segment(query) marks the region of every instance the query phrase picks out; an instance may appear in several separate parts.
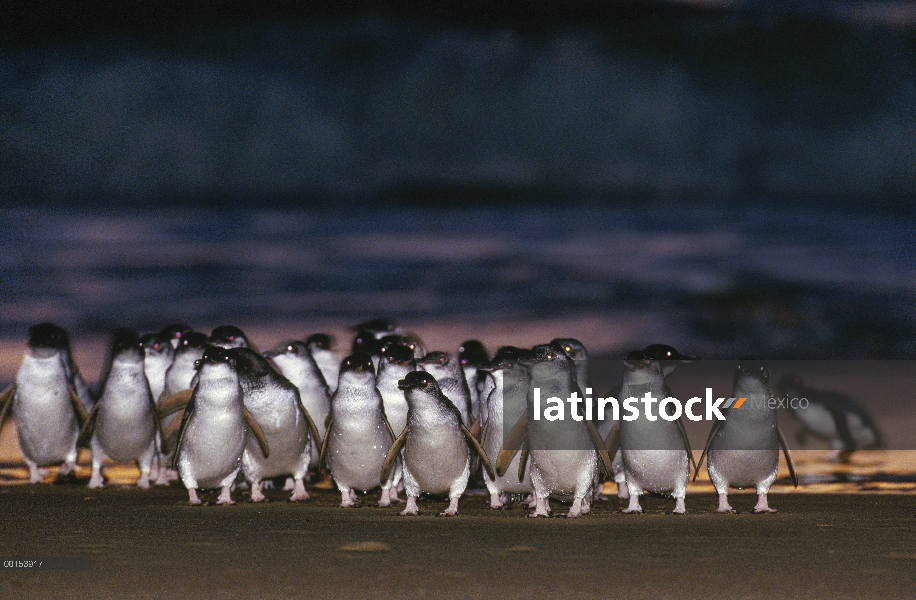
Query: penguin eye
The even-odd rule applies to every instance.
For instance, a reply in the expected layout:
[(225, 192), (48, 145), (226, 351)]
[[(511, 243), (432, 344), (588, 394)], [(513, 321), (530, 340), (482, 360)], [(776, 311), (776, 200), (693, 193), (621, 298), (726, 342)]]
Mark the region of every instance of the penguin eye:
[(547, 353), (546, 358), (548, 360), (552, 360), (554, 359), (554, 355), (551, 353)]
[(443, 356), (439, 358), (440, 365), (441, 364), (446, 364), (447, 360), (447, 358)]
[(160, 348), (160, 344), (158, 343), (154, 343), (152, 348), (158, 350)]
[(233, 341), (235, 340), (235, 336), (234, 335), (230, 335), (228, 339), (230, 340), (228, 341)]
[(294, 347), (291, 345), (286, 348), (287, 352), (294, 352)]
[(194, 363), (194, 367), (197, 369), (199, 369), (201, 364), (201, 360), (195, 360)]
[(412, 350), (416, 349), (416, 345), (415, 343), (411, 343), (410, 345), (409, 343), (409, 348)]
[(572, 349), (571, 346), (566, 345), (564, 349), (567, 352), (571, 352)]

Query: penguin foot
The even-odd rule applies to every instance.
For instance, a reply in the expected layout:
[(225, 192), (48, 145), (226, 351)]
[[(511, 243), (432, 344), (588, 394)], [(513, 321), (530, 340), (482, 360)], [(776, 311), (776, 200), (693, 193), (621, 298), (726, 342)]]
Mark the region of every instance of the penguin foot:
[(284, 483), (283, 490), (284, 491), (293, 491), (295, 488), (295, 481), (292, 477), (287, 477)]
[(621, 510), (620, 512), (624, 514), (642, 514), (643, 510), (639, 507), (634, 508), (632, 507), (628, 507), (626, 508)]
[(444, 511), (437, 516), (441, 516), (456, 516), (458, 513), (458, 498), (451, 498), (450, 501), (449, 507)]
[(202, 503), (198, 496), (197, 491), (193, 488), (188, 488), (189, 498), (189, 505), (194, 506), (201, 506)]
[(674, 509), (671, 514), (676, 515), (683, 515), (687, 514), (688, 511), (686, 509), (682, 509), (678, 510), (679, 509)]
[(219, 496), (216, 502), (217, 505), (233, 505), (236, 503), (231, 498), (231, 485), (223, 487)]
[(674, 510), (673, 508), (672, 514), (682, 515), (687, 513), (687, 510), (685, 506), (685, 499), (682, 497), (676, 497), (676, 504)]
[(737, 510), (729, 506), (727, 507), (721, 507), (717, 508), (717, 513), (724, 514), (738, 514)]
[(49, 468), (35, 468), (30, 470), (30, 483), (34, 484), (37, 483), (43, 483), (49, 472)]
[(754, 514), (774, 514), (778, 512), (777, 509), (767, 508), (759, 509), (755, 507), (752, 512)]
[(492, 510), (498, 510), (506, 508), (506, 503), (500, 494), (494, 494), (496, 493), (490, 495), (490, 500), (488, 508)]
[(769, 508), (767, 499), (767, 495), (764, 493), (760, 493), (762, 494), (758, 494), (758, 501), (752, 512), (755, 514), (776, 513), (778, 510)]
[(532, 518), (550, 518), (550, 514), (540, 511), (535, 511), (528, 514), (527, 517)]
[(415, 516), (419, 515), (419, 509), (416, 501), (416, 497), (412, 496), (408, 496), (407, 505), (405, 509), (398, 514), (401, 516)]
[(293, 492), (289, 499), (289, 502), (298, 502), (307, 501), (310, 497), (308, 493), (305, 488), (304, 483), (302, 479), (294, 480)]
[(87, 487), (90, 489), (99, 489), (104, 487), (104, 479), (100, 473), (93, 473), (93, 474)]

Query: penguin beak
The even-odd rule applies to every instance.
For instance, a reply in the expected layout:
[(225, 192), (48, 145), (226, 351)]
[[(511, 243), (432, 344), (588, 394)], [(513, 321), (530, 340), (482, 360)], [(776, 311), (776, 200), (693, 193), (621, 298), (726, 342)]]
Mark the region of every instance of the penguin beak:
[(266, 358), (271, 359), (275, 357), (280, 355), (282, 353), (278, 350), (270, 350), (263, 352), (262, 356), (263, 355)]
[(398, 388), (402, 390), (407, 390), (412, 389), (412, 388), (409, 383), (406, 379), (403, 379), (398, 381)]

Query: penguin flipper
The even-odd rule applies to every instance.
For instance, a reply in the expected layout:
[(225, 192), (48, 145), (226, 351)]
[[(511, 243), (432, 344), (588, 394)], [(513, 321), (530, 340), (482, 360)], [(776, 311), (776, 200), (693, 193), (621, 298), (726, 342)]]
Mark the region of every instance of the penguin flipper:
[(498, 475), (502, 476), (505, 472), (512, 459), (519, 450), (522, 444), (527, 437), (528, 421), (526, 410), (509, 432), (504, 441), (503, 445), (498, 454), (495, 468)]
[(177, 470), (178, 466), (179, 457), (181, 450), (183, 439), (187, 429), (187, 425), (195, 409), (195, 399), (192, 393), (192, 396), (185, 408), (181, 420), (178, 436), (171, 466), (173, 470)]
[(256, 438), (265, 459), (268, 458), (270, 453), (268, 443), (266, 437), (265, 437), (261, 428), (249, 411), (245, 408), (244, 415), (245, 424)]
[(520, 455), (518, 475), (518, 481), (521, 482), (524, 480), (524, 474), (526, 469), (527, 463), (529, 456), (529, 443), (527, 439), (526, 439), (521, 450)]
[(3, 423), (13, 403), (15, 397), (16, 385), (14, 384), (10, 386), (0, 394), (0, 428), (2, 428)]
[(77, 440), (77, 447), (85, 447), (87, 443), (91, 438), (94, 432), (94, 427), (101, 403), (96, 403), (92, 410), (88, 415), (79, 433)]
[(78, 421), (81, 426), (85, 424), (88, 418), (88, 415), (78, 395), (71, 385), (69, 388), (69, 397)]
[(793, 484), (797, 489), (798, 485), (798, 478), (794, 462), (792, 458), (785, 438), (778, 426), (776, 426), (777, 432), (780, 445), (784, 454)]
[(709, 435), (705, 446), (700, 458), (695, 464), (693, 480), (694, 482), (698, 476), (700, 467), (710, 448), (712, 440), (724, 422), (716, 420), (713, 425)]
[(167, 398), (160, 397), (159, 401), (156, 408), (158, 415), (160, 419), (185, 409), (190, 401), (194, 390), (192, 389), (186, 389)]
[(613, 473), (612, 460), (605, 446), (605, 441), (601, 437), (593, 422), (585, 420), (585, 425), (594, 446), (604, 466), (608, 473)]
[(300, 410), (306, 421), (308, 427), (317, 447), (321, 447), (323, 443), (321, 436), (314, 421), (302, 403), (300, 398), (298, 400), (298, 405)]
[(694, 458), (693, 453), (689, 441), (686, 430), (681, 419), (679, 417), (675, 422), (681, 434), (684, 445), (688, 455), (689, 461), (693, 468), (695, 472), (698, 471), (698, 465)]
[(474, 435), (469, 429), (462, 424), (460, 424), (462, 432), (465, 436), (470, 447), (479, 455), (482, 465), (491, 479), (495, 479), (495, 474), (492, 466), (486, 454)]
[(392, 469), (401, 449), (405, 445), (410, 426), (405, 426), (403, 431), (394, 441), (386, 456), (382, 469), (380, 478), (380, 482), (383, 486), (388, 483)]
[(324, 464), (328, 447), (328, 441), (331, 435), (333, 424), (333, 419), (329, 418), (326, 421), (326, 431), (325, 436), (321, 443), (320, 447), (318, 463), (320, 469), (322, 464)]
[(383, 421), (390, 436), (391, 440), (392, 444), (396, 438), (394, 434), (393, 430), (386, 416), (383, 413), (382, 417)]
[(171, 422), (161, 434), (162, 440), (162, 452), (166, 454), (170, 453), (174, 447), (174, 443), (176, 442), (181, 430), (181, 427), (183, 419), (173, 419)]
[(479, 415), (475, 420), (471, 426), (470, 430), (475, 439), (479, 441), (481, 440), (481, 420)]

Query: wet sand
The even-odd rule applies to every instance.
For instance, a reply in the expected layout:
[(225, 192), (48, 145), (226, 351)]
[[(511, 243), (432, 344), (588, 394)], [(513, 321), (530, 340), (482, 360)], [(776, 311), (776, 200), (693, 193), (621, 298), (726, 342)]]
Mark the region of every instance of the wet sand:
[[(151, 598), (174, 597), (243, 598), (604, 598), (616, 596), (632, 598), (913, 598), (916, 581), (916, 496), (904, 494), (771, 494), (771, 505), (781, 510), (776, 515), (752, 515), (753, 494), (736, 494), (732, 503), (742, 514), (715, 514), (715, 497), (706, 492), (688, 495), (688, 516), (671, 516), (672, 500), (646, 498), (644, 515), (622, 515), (618, 499), (597, 503), (591, 515), (578, 519), (526, 519), (521, 509), (489, 511), (482, 496), (463, 498), (456, 518), (435, 518), (446, 502), (430, 499), (420, 501), (424, 516), (409, 518), (371, 506), (372, 494), (362, 509), (338, 509), (339, 495), (330, 489), (312, 489), (313, 498), (302, 506), (285, 502), (286, 492), (268, 490), (269, 504), (255, 505), (243, 500), (234, 506), (187, 507), (185, 490), (175, 487), (145, 491), (117, 486), (91, 491), (79, 485), (0, 485), (0, 547), (5, 558), (73, 556), (91, 557), (94, 566), (89, 571), (5, 570), (0, 575), (0, 598)], [(554, 503), (557, 514), (566, 507)]]

